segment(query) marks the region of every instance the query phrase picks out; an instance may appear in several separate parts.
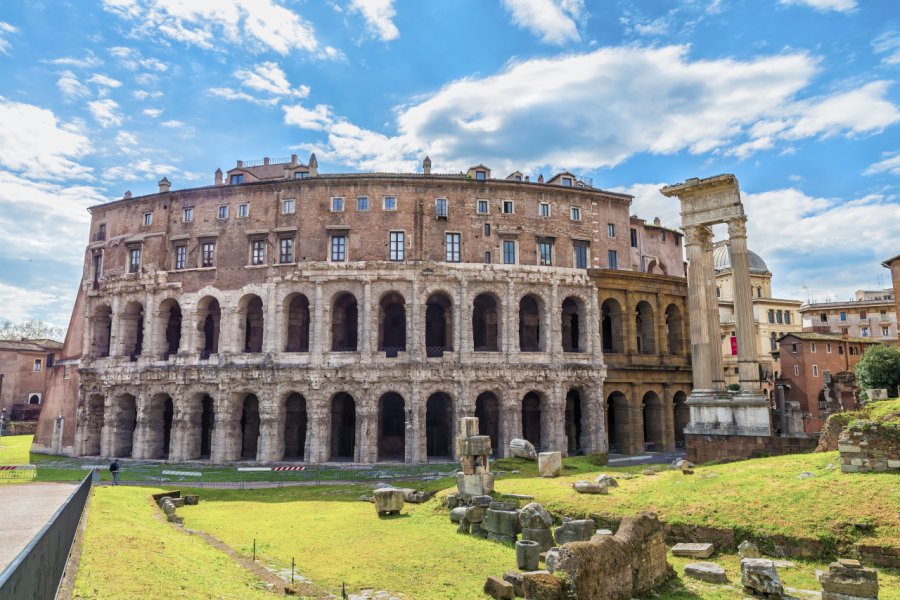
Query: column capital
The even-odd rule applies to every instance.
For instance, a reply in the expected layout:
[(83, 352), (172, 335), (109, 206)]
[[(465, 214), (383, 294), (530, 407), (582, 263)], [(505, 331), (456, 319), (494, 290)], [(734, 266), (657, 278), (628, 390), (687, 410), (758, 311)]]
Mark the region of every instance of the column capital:
[(685, 240), (685, 245), (702, 244), (711, 242), (713, 236), (710, 228), (705, 225), (695, 225), (684, 228)]
[(738, 237), (743, 238), (747, 238), (746, 225), (747, 217), (743, 216), (732, 219), (727, 222), (729, 235), (730, 238), (734, 238)]

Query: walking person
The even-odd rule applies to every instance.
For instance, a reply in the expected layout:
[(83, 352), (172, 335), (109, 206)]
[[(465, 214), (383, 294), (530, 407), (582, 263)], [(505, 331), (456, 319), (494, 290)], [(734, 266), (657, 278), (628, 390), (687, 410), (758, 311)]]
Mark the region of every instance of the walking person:
[(119, 484), (119, 474), (120, 466), (117, 457), (110, 466), (109, 469), (112, 475), (113, 479), (113, 485), (115, 486)]

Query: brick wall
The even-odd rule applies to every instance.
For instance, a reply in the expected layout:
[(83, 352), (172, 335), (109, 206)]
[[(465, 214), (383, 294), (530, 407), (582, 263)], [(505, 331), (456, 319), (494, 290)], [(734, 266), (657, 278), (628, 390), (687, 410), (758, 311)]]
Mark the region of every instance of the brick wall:
[(841, 461), (841, 468), (843, 472), (900, 472), (900, 424), (877, 424), (867, 421), (857, 421), (846, 428), (839, 439), (838, 445)]
[(719, 460), (742, 459), (772, 455), (779, 455), (813, 451), (818, 441), (814, 438), (803, 438), (723, 435), (704, 435), (686, 434), (687, 459), (692, 462), (701, 463)]

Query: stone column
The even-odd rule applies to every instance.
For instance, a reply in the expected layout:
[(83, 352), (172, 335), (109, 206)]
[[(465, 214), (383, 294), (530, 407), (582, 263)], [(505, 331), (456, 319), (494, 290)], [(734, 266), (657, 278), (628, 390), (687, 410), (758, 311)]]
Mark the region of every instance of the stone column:
[(421, 425), (416, 408), (420, 392), (418, 379), (412, 378), (409, 397), (404, 398), (405, 426), (405, 464), (417, 464), (425, 461), (420, 461), (420, 437), (421, 439), (420, 429)]
[(152, 419), (152, 398), (145, 392), (135, 398), (136, 410), (136, 417), (135, 426), (133, 434), (132, 453), (132, 458), (139, 459), (158, 458), (150, 455), (151, 447), (157, 439), (162, 433), (159, 429), (155, 428)]
[(663, 415), (663, 441), (664, 439), (663, 451), (669, 452), (674, 451), (675, 447), (674, 416), (674, 408), (673, 395), (671, 389), (671, 384), (664, 382), (663, 387), (662, 405)]
[(257, 448), (257, 462), (275, 462), (283, 460), (285, 447), (284, 434), (286, 413), (284, 400), (276, 397), (271, 397), (259, 401), (260, 421), (259, 436)]
[(322, 362), (322, 357), (327, 345), (326, 322), (326, 315), (323, 296), (323, 286), (322, 282), (316, 282), (315, 287), (313, 313), (314, 313), (312, 327), (311, 353), (310, 360), (311, 366), (320, 366)]
[(627, 453), (632, 454), (643, 454), (644, 450), (643, 403), (643, 398), (635, 384), (630, 384), (630, 395), (628, 403), (628, 423), (629, 441)]
[(691, 316), (690, 322), (691, 361), (694, 391), (709, 390), (713, 388), (711, 367), (712, 361), (708, 330), (710, 321), (706, 318), (707, 310), (705, 276), (703, 269), (704, 240), (710, 235), (706, 227), (690, 227), (685, 230), (685, 246), (688, 263), (688, 310)]
[(271, 284), (267, 286), (266, 295), (264, 302), (264, 321), (262, 351), (268, 353), (280, 352), (284, 347), (282, 321), (281, 316), (282, 308), (276, 300), (278, 290), (277, 286)]
[(173, 415), (169, 457), (169, 461), (177, 461), (196, 460), (200, 455), (200, 425), (202, 407), (201, 402), (188, 399), (181, 401), (173, 399)]
[(455, 326), (454, 328), (458, 343), (455, 348), (458, 352), (458, 362), (464, 361), (472, 353), (473, 349), (471, 326), (471, 306), (469, 302), (467, 290), (467, 281), (464, 276), (460, 278), (460, 292), (459, 301), (455, 307)]
[[(371, 285), (371, 281), (365, 281), (364, 286), (362, 311), (358, 311), (358, 333), (357, 338), (360, 354), (361, 362), (368, 363), (372, 362), (372, 354), (373, 348), (377, 348), (377, 341), (373, 346), (373, 330), (377, 333), (377, 327), (372, 326), (373, 311), (372, 302)], [(379, 314), (376, 309), (375, 314)]]
[(551, 352), (551, 360), (552, 364), (559, 364), (563, 355), (561, 333), (561, 307), (558, 298), (558, 283), (555, 279), (551, 285), (550, 306), (546, 307), (549, 318), (550, 325), (547, 332), (547, 343), (545, 347)]
[(377, 405), (368, 399), (363, 400), (357, 397), (356, 414), (357, 441), (355, 461), (361, 463), (376, 463), (378, 458), (378, 438), (377, 415)]
[(665, 311), (666, 305), (664, 300), (661, 294), (657, 293), (655, 296), (656, 321), (655, 325), (656, 337), (656, 346), (657, 354), (661, 356), (672, 353), (668, 345), (668, 340), (666, 328), (666, 315)]
[(757, 359), (756, 327), (753, 312), (752, 296), (747, 246), (746, 225), (746, 217), (729, 220), (728, 225), (732, 268), (734, 283), (734, 296), (735, 322), (738, 352), (739, 379), (742, 391), (753, 393), (759, 392), (759, 369)]
[(188, 308), (182, 305), (182, 321), (178, 354), (188, 355), (197, 353), (196, 347), (200, 343), (196, 341), (197, 323), (197, 314), (195, 306)]
[(625, 306), (622, 307), (622, 313), (621, 320), (624, 339), (623, 350), (627, 356), (637, 354), (636, 331), (635, 311), (636, 305), (633, 292), (625, 290)]
[(424, 359), (424, 353), (422, 348), (424, 341), (424, 331), (422, 315), (424, 309), (420, 305), (419, 287), (417, 274), (414, 274), (411, 281), (411, 304), (409, 301), (405, 307), (407, 319), (406, 336), (406, 346), (410, 360), (418, 364)]
[(713, 389), (720, 391), (725, 391), (724, 366), (724, 360), (722, 352), (721, 335), (721, 327), (719, 317), (718, 300), (715, 292), (716, 288), (713, 253), (713, 235), (711, 229), (707, 228), (708, 235), (704, 238), (702, 246), (703, 281), (705, 289), (707, 310), (706, 315), (708, 322), (708, 338), (710, 345), (710, 354), (711, 360)]
[(240, 412), (243, 407), (236, 402), (233, 394), (222, 394), (214, 400), (214, 418), (215, 424), (213, 430), (211, 454), (211, 462), (216, 463), (232, 462), (239, 459), (242, 446), (240, 426)]
[(307, 396), (307, 432), (304, 453), (305, 462), (313, 464), (327, 462), (330, 457), (330, 416), (326, 401), (318, 397)]

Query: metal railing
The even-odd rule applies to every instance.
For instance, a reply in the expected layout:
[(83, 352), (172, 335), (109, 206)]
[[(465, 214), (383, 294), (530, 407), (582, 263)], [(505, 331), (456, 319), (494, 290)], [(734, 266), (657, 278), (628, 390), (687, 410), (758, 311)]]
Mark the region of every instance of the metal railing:
[(33, 465), (0, 465), (0, 481), (13, 481), (32, 482), (35, 480), (36, 470)]
[(63, 576), (73, 542), (92, 485), (90, 473), (81, 483), (29, 544), (0, 575), (0, 600), (15, 600), (24, 598), (54, 600)]

